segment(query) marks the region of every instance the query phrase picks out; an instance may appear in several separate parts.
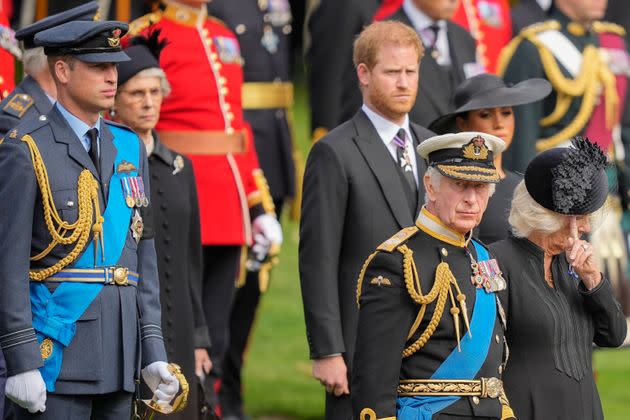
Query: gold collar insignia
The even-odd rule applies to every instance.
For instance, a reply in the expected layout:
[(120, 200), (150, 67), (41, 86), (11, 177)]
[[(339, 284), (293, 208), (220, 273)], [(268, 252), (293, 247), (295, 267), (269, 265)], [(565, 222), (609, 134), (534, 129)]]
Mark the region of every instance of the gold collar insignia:
[(416, 222), (417, 227), (429, 235), (448, 244), (459, 247), (464, 247), (466, 243), (465, 236), (445, 226), (441, 220), (436, 216), (432, 214), (423, 206)]

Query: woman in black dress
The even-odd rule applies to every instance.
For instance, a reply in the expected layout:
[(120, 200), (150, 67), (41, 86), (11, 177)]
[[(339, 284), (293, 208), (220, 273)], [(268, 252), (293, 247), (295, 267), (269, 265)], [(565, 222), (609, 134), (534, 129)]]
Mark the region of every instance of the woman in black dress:
[[(512, 107), (537, 101), (547, 96), (551, 91), (551, 85), (544, 79), (530, 79), (513, 86), (507, 86), (501, 78), (491, 74), (482, 74), (463, 81), (455, 90), (453, 100), (455, 112), (437, 118), (428, 128), (438, 134), (463, 131), (474, 131), (492, 134), (502, 139), (506, 144), (506, 151), (513, 140), (515, 121)], [(475, 236), (486, 244), (507, 238), (509, 231), (507, 220), (512, 194), (522, 176), (503, 168), (501, 153), (495, 157), (494, 163), (502, 179), (489, 202), (482, 221), (476, 229)]]
[[(164, 43), (157, 43), (159, 32), (155, 31), (149, 38), (140, 37), (132, 38), (130, 46), (124, 50), (132, 60), (118, 65), (118, 89), (115, 106), (110, 112), (112, 118), (134, 129), (145, 144), (148, 156), (151, 187), (151, 208), (161, 290), (160, 295), (162, 314), (162, 331), (169, 361), (179, 364), (190, 385), (190, 391), (187, 408), (181, 412), (168, 416), (169, 419), (195, 419), (198, 413), (195, 375), (200, 376), (209, 372), (212, 366), (207, 350), (210, 343), (200, 299), (202, 262), (198, 202), (192, 166), (189, 160), (164, 146), (153, 129), (157, 123), (162, 100), (171, 90), (163, 70), (159, 68), (159, 52)], [(144, 230), (151, 228), (148, 223)]]
[(591, 230), (590, 220), (606, 200), (608, 185), (604, 170), (606, 159), (599, 147), (582, 138), (575, 138), (571, 148), (557, 148), (546, 151), (534, 158), (527, 168), (524, 178), (515, 189), (509, 219), (514, 235), (489, 247), (497, 259), (508, 285), (501, 299), (507, 312), (506, 338), (510, 356), (503, 376), (504, 386), (518, 420), (539, 419), (560, 419), (583, 420), (603, 419), (602, 407), (592, 373), (592, 358), (593, 344), (604, 347), (615, 347), (621, 345), (626, 335), (627, 325), (619, 304), (615, 299), (609, 280), (602, 275), (593, 254), (593, 246), (580, 238)]

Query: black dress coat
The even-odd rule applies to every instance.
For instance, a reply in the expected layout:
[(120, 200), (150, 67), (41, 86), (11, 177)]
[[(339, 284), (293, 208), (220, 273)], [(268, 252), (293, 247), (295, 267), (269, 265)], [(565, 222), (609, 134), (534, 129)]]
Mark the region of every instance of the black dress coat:
[(484, 244), (490, 244), (503, 239), (507, 239), (511, 230), (508, 221), (514, 189), (523, 178), (522, 175), (505, 170), (506, 177), (497, 184), (495, 192), (489, 200), (488, 205), (481, 221), (475, 231), (475, 237), (479, 238)]
[[(425, 53), (420, 62), (419, 85), (417, 98), (413, 108), (409, 114), (410, 120), (420, 125), (427, 126), (438, 117), (451, 113), (454, 109), (451, 100), (455, 88), (466, 79), (463, 65), (476, 62), (476, 43), (468, 31), (455, 23), (447, 21), (447, 34), (451, 63), (449, 70), (438, 64), (431, 54)], [(396, 20), (413, 27), (409, 18), (402, 7), (387, 19)]]
[(606, 278), (595, 288), (589, 291), (577, 280), (568, 273), (569, 267), (564, 253), (553, 257), (551, 265), (555, 287), (550, 289), (544, 278), (544, 251), (527, 239), (511, 237), (490, 246), (491, 251), (495, 254), (508, 285), (502, 300), (506, 307), (508, 328), (506, 334), (510, 352), (509, 360), (503, 378), (506, 391), (515, 414), (519, 420), (542, 419), (567, 419), (584, 420), (603, 419), (602, 407), (592, 373), (592, 343), (604, 347), (616, 347), (622, 344), (627, 332), (627, 325), (620, 306), (614, 297), (612, 287)]
[[(364, 260), (379, 244), (404, 227), (412, 225), (418, 213), (419, 206), (412, 212), (405, 192), (406, 180), (367, 116), (360, 110), (353, 118), (332, 131), (313, 146), (306, 163), (301, 214), (299, 253), (299, 268), (310, 358), (318, 358), (334, 354), (342, 354), (350, 371), (354, 351), (358, 313), (356, 305), (356, 280)], [(327, 393), (327, 419), (336, 418), (348, 419), (352, 416), (349, 397), (336, 398)], [(422, 179), (426, 166), (423, 159), (416, 155), (419, 181), (418, 202), (423, 203), (424, 193)], [(433, 135), (429, 130), (412, 123), (410, 128), (417, 143)]]
[[(8, 131), (18, 125), (21, 121), (47, 114), (51, 109), (53, 104), (47, 96), (45, 92), (35, 80), (31, 76), (26, 76), (5, 99), (0, 102), (0, 138), (4, 136)], [(19, 103), (19, 107), (24, 107), (23, 109), (17, 108), (11, 106), (12, 101)]]
[(149, 169), (151, 180), (151, 197), (153, 205), (154, 229), (160, 287), (160, 298), (162, 310), (162, 329), (169, 362), (177, 363), (181, 368), (190, 385), (189, 406), (181, 412), (167, 417), (170, 419), (187, 419), (196, 418), (197, 387), (196, 386), (194, 348), (208, 348), (210, 344), (201, 302), (201, 280), (202, 266), (198, 203), (192, 165), (189, 159), (172, 151), (157, 140), (157, 136), (154, 132), (155, 146), (149, 158)]

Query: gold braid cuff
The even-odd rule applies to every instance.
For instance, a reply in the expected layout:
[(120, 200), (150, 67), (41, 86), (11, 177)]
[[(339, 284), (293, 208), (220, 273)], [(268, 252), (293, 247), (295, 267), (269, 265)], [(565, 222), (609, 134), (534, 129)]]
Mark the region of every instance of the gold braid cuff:
[(36, 178), (41, 194), (46, 226), (51, 236), (51, 241), (45, 250), (31, 258), (32, 261), (37, 261), (47, 256), (58, 245), (68, 245), (75, 244), (74, 248), (66, 256), (50, 267), (38, 270), (29, 270), (30, 280), (41, 281), (60, 271), (75, 261), (83, 250), (88, 242), (91, 232), (93, 232), (96, 252), (98, 240), (101, 244), (101, 251), (103, 251), (103, 243), (102, 224), (104, 220), (101, 215), (98, 194), (98, 183), (89, 170), (85, 169), (80, 173), (78, 180), (78, 217), (76, 222), (72, 223), (62, 220), (55, 205), (46, 168), (43, 159), (33, 138), (29, 135), (25, 135), (20, 139), (27, 144), (30, 152)]
[(272, 199), (267, 181), (261, 169), (255, 169), (252, 173), (256, 186), (260, 195), (261, 203), (265, 212), (268, 213), (275, 214), (275, 207)]

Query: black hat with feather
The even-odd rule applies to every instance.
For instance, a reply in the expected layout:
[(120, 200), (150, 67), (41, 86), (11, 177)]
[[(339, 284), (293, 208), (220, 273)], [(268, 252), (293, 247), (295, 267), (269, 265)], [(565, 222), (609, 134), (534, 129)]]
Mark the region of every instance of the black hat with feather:
[(160, 40), (160, 29), (156, 29), (149, 33), (148, 36), (139, 35), (129, 39), (126, 43), (127, 45), (124, 50), (131, 60), (118, 65), (118, 86), (122, 85), (138, 73), (143, 70), (150, 68), (160, 68), (159, 62), (160, 54), (163, 49), (168, 43), (166, 39)]
[(571, 140), (571, 147), (565, 148), (554, 148), (541, 153), (534, 158), (527, 167), (524, 178), (527, 190), (534, 200), (543, 207), (558, 213), (568, 215), (587, 215), (597, 210), (604, 204), (609, 190), (607, 177), (605, 171), (607, 164), (606, 156), (597, 144), (593, 143), (587, 138), (577, 136)]

